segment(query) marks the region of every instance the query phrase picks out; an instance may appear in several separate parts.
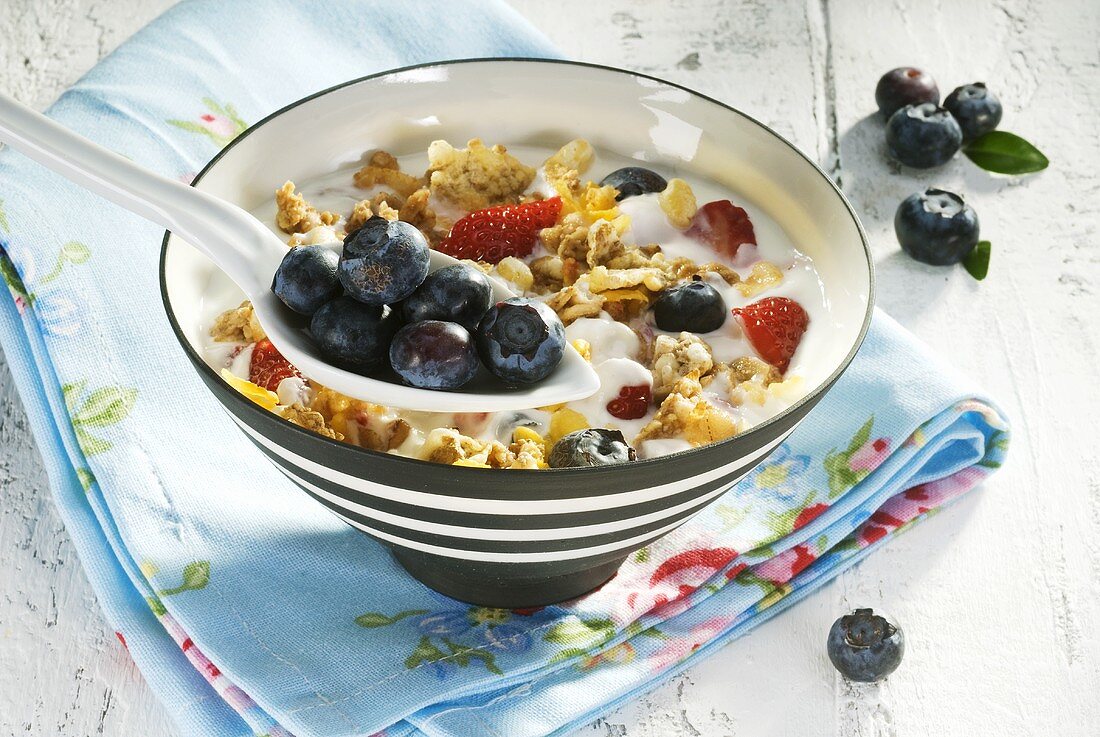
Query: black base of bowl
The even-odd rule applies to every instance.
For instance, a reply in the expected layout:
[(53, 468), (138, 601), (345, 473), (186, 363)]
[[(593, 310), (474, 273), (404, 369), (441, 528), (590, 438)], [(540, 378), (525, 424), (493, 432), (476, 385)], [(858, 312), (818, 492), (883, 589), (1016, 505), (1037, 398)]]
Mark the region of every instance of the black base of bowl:
[(406, 548), (393, 547), (392, 552), (396, 560), (416, 579), (438, 592), (455, 599), (480, 606), (514, 609), (549, 605), (576, 598), (599, 587), (613, 577), (626, 556), (588, 568), (553, 575), (531, 576), (533, 566), (528, 564), (477, 563), (424, 553)]

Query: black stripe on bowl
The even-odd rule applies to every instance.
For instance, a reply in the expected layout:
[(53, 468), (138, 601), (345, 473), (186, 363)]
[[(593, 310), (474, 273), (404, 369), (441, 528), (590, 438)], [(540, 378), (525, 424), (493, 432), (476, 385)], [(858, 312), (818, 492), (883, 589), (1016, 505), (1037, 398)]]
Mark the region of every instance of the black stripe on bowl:
[[(369, 492), (359, 490), (320, 476), (299, 466), (278, 449), (269, 448), (260, 440), (246, 433), (261, 451), (273, 462), (286, 469), (290, 475), (329, 494), (355, 504), (412, 521), (418, 521), (464, 528), (523, 530), (562, 528), (611, 523), (666, 511), (670, 515), (675, 513), (672, 508), (690, 502), (699, 496), (728, 487), (759, 463), (767, 454), (751, 458), (716, 475), (710, 473), (682, 480), (684, 490), (658, 496), (641, 502), (619, 506), (608, 506), (573, 512), (557, 511), (553, 505), (543, 505), (548, 511), (542, 514), (496, 514), (479, 511), (464, 511), (441, 508), (429, 504), (399, 502), (381, 495), (398, 496), (403, 489), (390, 487)], [(503, 500), (489, 508), (501, 506), (514, 507), (525, 500)], [(615, 503), (622, 500), (610, 497)]]

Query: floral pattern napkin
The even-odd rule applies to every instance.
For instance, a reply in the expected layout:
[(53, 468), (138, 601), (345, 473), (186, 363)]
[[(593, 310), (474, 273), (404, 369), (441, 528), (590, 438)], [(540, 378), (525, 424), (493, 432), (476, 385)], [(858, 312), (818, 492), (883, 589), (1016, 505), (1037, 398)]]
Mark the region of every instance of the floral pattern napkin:
[[(0, 152), (0, 270), (12, 298), (0, 300), (0, 339), (48, 469), (55, 498), (105, 611), (119, 638), (186, 733), (200, 735), (506, 735), (513, 737), (561, 734), (603, 713), (804, 597), (872, 550), (970, 490), (1001, 463), (1009, 437), (998, 410), (884, 314), (877, 314), (865, 345), (847, 373), (796, 433), (747, 478), (686, 525), (633, 555), (612, 581), (583, 598), (556, 606), (514, 611), (469, 606), (435, 594), (403, 574), (383, 547), (340, 522), (293, 487), (238, 431), (187, 364), (162, 314), (157, 283), (159, 229), (67, 184), (12, 152)], [(426, 0), (405, 3), (267, 0), (243, 4), (190, 0), (173, 8), (101, 63), (51, 108), (50, 116), (144, 165), (184, 180), (257, 118), (307, 93), (373, 71), (437, 58), (556, 55), (553, 47), (505, 6), (493, 0), (450, 2), (444, 14)]]

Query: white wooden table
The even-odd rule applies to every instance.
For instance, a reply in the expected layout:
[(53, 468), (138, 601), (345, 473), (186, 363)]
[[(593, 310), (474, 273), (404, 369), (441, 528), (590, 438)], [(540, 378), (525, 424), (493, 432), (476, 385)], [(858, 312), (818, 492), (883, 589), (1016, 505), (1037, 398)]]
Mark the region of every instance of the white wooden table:
[[(878, 265), (880, 305), (982, 382), (1014, 420), (1016, 433), (1008, 464), (984, 489), (895, 542), (796, 607), (646, 696), (578, 733), (611, 737), (668, 737), (791, 734), (820, 735), (1095, 735), (1100, 732), (1100, 465), (1098, 454), (1100, 319), (1100, 66), (1100, 5), (1093, 0), (896, 0), (892, 4), (854, 0), (511, 0), (571, 57), (642, 70), (683, 83), (736, 105), (767, 122), (828, 167), (851, 197), (869, 232)], [(174, 735), (175, 729), (106, 625), (49, 496), (44, 474), (5, 367), (0, 364), (0, 735)], [(961, 160), (926, 175), (901, 172), (883, 161), (881, 124), (872, 118), (874, 83), (883, 71), (902, 64), (922, 65), (934, 74), (945, 94), (960, 83), (986, 80), (1006, 104), (1004, 127), (1037, 142), (1054, 162), (1048, 172), (1020, 181), (992, 178)], [(5, 0), (0, 18), (0, 86), (40, 108), (139, 26), (170, 5), (171, 0)], [(979, 286), (963, 272), (922, 267), (899, 254), (890, 223), (901, 198), (933, 182), (971, 196), (994, 250), (990, 277)], [(909, 633), (909, 651), (901, 669), (882, 686), (856, 689), (836, 677), (824, 654), (824, 634), (836, 615), (857, 605), (884, 606)]]

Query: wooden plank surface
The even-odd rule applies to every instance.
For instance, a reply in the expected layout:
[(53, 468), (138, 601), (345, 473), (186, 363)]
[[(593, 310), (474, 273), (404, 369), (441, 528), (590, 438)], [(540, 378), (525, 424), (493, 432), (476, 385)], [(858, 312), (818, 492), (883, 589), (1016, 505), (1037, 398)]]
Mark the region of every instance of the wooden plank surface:
[[(1100, 8), (1094, 0), (917, 1), (795, 0), (604, 0), (510, 0), (571, 57), (647, 71), (721, 98), (767, 122), (817, 158), (840, 180), (867, 226), (877, 260), (880, 305), (985, 385), (1013, 419), (1017, 431), (1009, 463), (984, 489), (892, 544), (806, 601), (649, 694), (577, 734), (603, 737), (675, 737), (788, 734), (838, 735), (1095, 735), (1100, 716), (1100, 461), (1098, 457), (1100, 333), (1093, 322), (1100, 313), (1100, 140), (1094, 131), (1100, 112)], [(0, 735), (173, 735), (174, 729), (103, 620), (55, 510), (9, 374), (0, 367)], [(944, 93), (963, 82), (985, 80), (1007, 106), (1003, 126), (1040, 144), (1053, 162), (1050, 171), (1022, 180), (990, 177), (961, 159), (926, 175), (899, 171), (882, 157), (882, 124), (872, 118), (874, 82), (884, 70), (904, 63), (924, 66), (936, 76)], [(0, 20), (0, 86), (39, 108), (172, 0), (8, 0)], [(899, 254), (890, 223), (898, 200), (932, 183), (969, 194), (995, 247), (990, 277), (979, 286), (962, 272), (921, 267)], [(832, 618), (858, 604), (884, 607), (906, 627), (910, 645), (904, 666), (885, 685), (855, 688), (836, 677), (823, 652), (824, 635)]]

